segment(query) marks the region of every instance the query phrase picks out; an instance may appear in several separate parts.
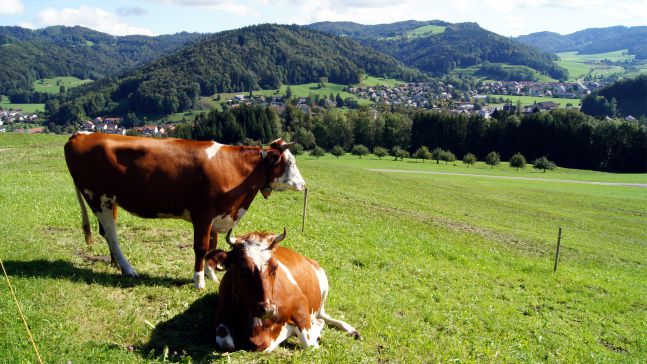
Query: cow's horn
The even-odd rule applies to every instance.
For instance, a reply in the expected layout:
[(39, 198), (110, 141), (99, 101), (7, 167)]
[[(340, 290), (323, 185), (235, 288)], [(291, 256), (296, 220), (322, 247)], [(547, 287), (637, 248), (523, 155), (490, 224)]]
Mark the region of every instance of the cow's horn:
[(295, 142), (288, 142), (290, 143), (286, 143), (282, 144), (279, 146), (281, 151), (284, 151), (292, 147), (297, 143)]
[(272, 246), (274, 246), (279, 243), (283, 240), (285, 239), (286, 235), (286, 228), (284, 227), (283, 233), (279, 235), (275, 236), (275, 237), (272, 243)]
[(231, 229), (227, 232), (226, 237), (226, 239), (225, 239), (228, 244), (233, 246), (236, 242), (236, 239), (232, 238), (231, 237), (232, 229)]

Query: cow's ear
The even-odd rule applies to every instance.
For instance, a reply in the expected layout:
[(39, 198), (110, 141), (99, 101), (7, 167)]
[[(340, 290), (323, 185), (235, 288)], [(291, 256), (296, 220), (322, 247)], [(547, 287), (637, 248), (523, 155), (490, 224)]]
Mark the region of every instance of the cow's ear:
[(223, 250), (218, 249), (208, 253), (205, 257), (206, 263), (213, 269), (221, 271), (228, 269), (228, 253)]

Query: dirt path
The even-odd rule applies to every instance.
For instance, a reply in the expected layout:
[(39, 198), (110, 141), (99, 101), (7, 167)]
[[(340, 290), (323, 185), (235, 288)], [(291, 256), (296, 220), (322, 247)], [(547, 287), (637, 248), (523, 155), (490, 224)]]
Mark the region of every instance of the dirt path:
[(461, 173), (445, 172), (423, 171), (406, 170), (384, 169), (369, 169), (367, 170), (376, 172), (403, 173), (418, 173), (425, 174), (448, 175), (453, 175), (475, 177), (502, 179), (523, 180), (530, 181), (553, 182), (585, 184), (612, 186), (637, 187), (642, 188), (647, 188), (647, 183), (636, 183), (614, 182), (601, 182), (595, 181), (573, 180), (551, 179), (545, 178), (523, 177), (505, 176), (489, 175), (477, 174)]

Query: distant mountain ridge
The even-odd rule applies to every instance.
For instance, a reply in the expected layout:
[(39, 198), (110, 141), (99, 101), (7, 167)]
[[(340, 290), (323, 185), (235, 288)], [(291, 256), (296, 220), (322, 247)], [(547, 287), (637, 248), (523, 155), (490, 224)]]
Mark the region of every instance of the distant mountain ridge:
[(358, 83), (364, 73), (406, 80), (418, 80), (425, 77), (420, 71), (407, 67), (392, 57), (360, 44), (348, 37), (342, 38), (296, 25), (263, 24), (212, 34), (167, 56), (158, 59), (113, 82), (101, 82), (72, 89), (67, 98), (59, 107), (49, 108), (53, 115), (52, 119), (60, 123), (95, 115), (136, 113), (147, 114), (169, 114), (198, 108), (198, 96), (210, 96), (216, 93), (278, 88), (282, 84), (296, 84), (318, 82), (323, 76), (330, 82), (345, 84)]
[(566, 35), (562, 35), (552, 32), (538, 32), (520, 36), (515, 39), (521, 42), (542, 49), (545, 51), (554, 53), (572, 51), (576, 51), (582, 54), (590, 54), (603, 53), (627, 49), (629, 54), (634, 54), (639, 59), (647, 59), (647, 26), (637, 26), (633, 27), (619, 26), (599, 28), (589, 28)]
[(115, 36), (78, 26), (73, 27), (55, 26), (35, 30), (14, 26), (0, 26), (0, 94), (28, 93), (33, 91), (33, 80), (61, 76), (73, 76), (83, 79), (97, 79), (105, 77), (114, 77), (161, 56), (169, 53), (187, 43), (202, 38), (202, 34), (185, 32), (154, 37), (138, 35)]
[[(405, 64), (436, 75), (443, 75), (458, 67), (467, 67), (486, 62), (507, 63), (526, 66), (557, 79), (567, 79), (568, 72), (554, 63), (557, 57), (538, 49), (486, 30), (475, 23), (458, 23), (454, 24), (437, 20), (423, 22), (417, 21), (408, 21), (389, 24), (365, 25), (348, 22), (325, 22), (310, 24), (310, 28), (338, 35), (343, 35), (357, 39), (360, 43), (391, 55)], [(407, 33), (431, 25), (444, 27), (441, 31), (408, 38)]]

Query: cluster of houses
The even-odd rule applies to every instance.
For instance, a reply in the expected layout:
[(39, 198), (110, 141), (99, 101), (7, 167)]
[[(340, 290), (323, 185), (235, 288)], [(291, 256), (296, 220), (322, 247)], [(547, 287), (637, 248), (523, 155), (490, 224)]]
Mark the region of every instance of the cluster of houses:
[(571, 98), (582, 98), (596, 89), (606, 85), (605, 81), (589, 81), (567, 82), (544, 82), (522, 81), (495, 81), (497, 82), (484, 83), (477, 91), (482, 94), (499, 95), (535, 96), (542, 97)]
[(425, 82), (421, 83), (407, 83), (391, 87), (383, 85), (379, 86), (366, 86), (350, 87), (346, 90), (359, 98), (371, 100), (377, 104), (392, 105), (402, 105), (406, 107), (429, 107), (439, 100), (447, 100), (464, 98), (465, 96), (462, 91), (456, 89), (450, 84), (445, 84), (441, 82)]
[[(123, 118), (119, 117), (97, 117), (92, 120), (85, 121), (81, 126), (79, 130), (91, 132), (98, 132), (110, 134), (118, 134), (125, 135), (128, 130), (122, 126), (123, 122)], [(131, 128), (146, 136), (162, 136), (166, 135), (175, 128), (173, 125), (145, 125), (143, 126)]]
[(17, 123), (33, 123), (38, 122), (39, 117), (37, 114), (24, 112), (20, 109), (10, 109), (6, 110), (2, 109), (0, 112), (0, 132), (6, 132), (6, 128), (8, 124)]

